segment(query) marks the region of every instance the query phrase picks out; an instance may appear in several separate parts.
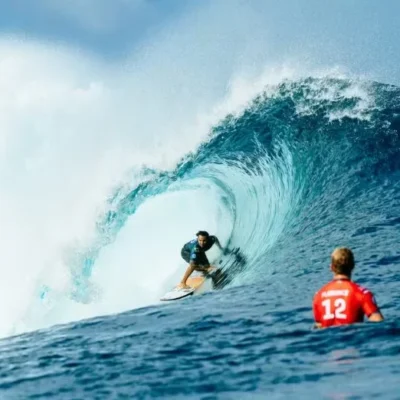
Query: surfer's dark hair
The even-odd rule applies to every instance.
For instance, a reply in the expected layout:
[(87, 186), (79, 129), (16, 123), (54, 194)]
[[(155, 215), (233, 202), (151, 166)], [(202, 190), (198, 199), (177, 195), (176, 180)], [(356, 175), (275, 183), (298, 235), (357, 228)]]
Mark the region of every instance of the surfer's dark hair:
[(196, 234), (197, 238), (199, 236), (204, 236), (208, 238), (209, 237), (209, 233), (206, 231), (198, 231)]

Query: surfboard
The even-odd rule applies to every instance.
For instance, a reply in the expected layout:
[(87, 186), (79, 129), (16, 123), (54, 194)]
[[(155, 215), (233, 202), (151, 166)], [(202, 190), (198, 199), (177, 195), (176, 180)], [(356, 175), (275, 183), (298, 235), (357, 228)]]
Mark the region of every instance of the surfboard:
[(191, 295), (193, 294), (195, 290), (194, 288), (186, 289), (173, 288), (171, 291), (167, 292), (164, 296), (160, 298), (161, 301), (165, 301), (178, 300)]
[(201, 287), (205, 280), (205, 277), (201, 276), (197, 276), (199, 277), (192, 277), (187, 280), (187, 285), (191, 287), (186, 289), (181, 289), (176, 287), (169, 291), (162, 297), (159, 299), (162, 301), (167, 301), (178, 300), (192, 295)]

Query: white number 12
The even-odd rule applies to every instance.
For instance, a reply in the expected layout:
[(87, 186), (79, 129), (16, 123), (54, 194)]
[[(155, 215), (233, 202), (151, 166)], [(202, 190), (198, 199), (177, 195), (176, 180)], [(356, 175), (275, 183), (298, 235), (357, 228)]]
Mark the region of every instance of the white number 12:
[(341, 298), (338, 298), (334, 300), (334, 314), (332, 311), (332, 301), (331, 299), (327, 299), (322, 302), (322, 306), (323, 305), (325, 309), (325, 313), (323, 317), (324, 320), (327, 320), (335, 318), (340, 319), (346, 319), (347, 317), (345, 313), (344, 312), (346, 309), (346, 304), (345, 300)]

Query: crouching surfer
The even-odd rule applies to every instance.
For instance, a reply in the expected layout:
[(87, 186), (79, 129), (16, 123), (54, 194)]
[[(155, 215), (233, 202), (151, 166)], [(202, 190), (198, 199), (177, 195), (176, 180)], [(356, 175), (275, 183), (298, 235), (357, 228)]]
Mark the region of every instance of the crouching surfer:
[(213, 284), (215, 284), (216, 280), (221, 280), (221, 278), (224, 273), (219, 269), (210, 265), (209, 261), (205, 253), (207, 251), (215, 244), (219, 249), (223, 250), (223, 249), (217, 237), (213, 235), (209, 235), (209, 233), (205, 231), (200, 231), (196, 233), (197, 238), (190, 241), (183, 246), (181, 253), (182, 258), (189, 264), (179, 285), (178, 288), (185, 289), (191, 288), (187, 285), (187, 281), (194, 271), (200, 272), (202, 276), (206, 277), (209, 276), (213, 280)]

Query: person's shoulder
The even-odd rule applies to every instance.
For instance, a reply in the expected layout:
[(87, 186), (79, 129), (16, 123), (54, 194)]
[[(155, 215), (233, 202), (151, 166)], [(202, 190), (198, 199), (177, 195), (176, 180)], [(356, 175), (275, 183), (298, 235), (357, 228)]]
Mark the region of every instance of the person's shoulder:
[(370, 298), (374, 299), (375, 296), (374, 295), (369, 289), (355, 282), (352, 282), (352, 287), (353, 289), (361, 299), (366, 299)]
[(197, 240), (195, 239), (192, 240), (186, 243), (187, 248), (191, 249), (193, 251), (195, 248), (196, 250), (197, 244)]
[(321, 296), (322, 293), (327, 291), (331, 289), (334, 283), (334, 281), (331, 281), (325, 284), (319, 289), (315, 292), (314, 296), (315, 298), (319, 296)]
[(373, 292), (367, 288), (361, 285), (354, 282), (353, 283), (355, 292), (358, 299), (361, 304), (363, 304), (374, 309), (378, 309), (372, 312), (374, 312), (379, 311), (379, 307), (376, 300), (375, 296)]
[(372, 292), (367, 288), (353, 281), (351, 283), (352, 288), (356, 291), (363, 295), (372, 294)]

